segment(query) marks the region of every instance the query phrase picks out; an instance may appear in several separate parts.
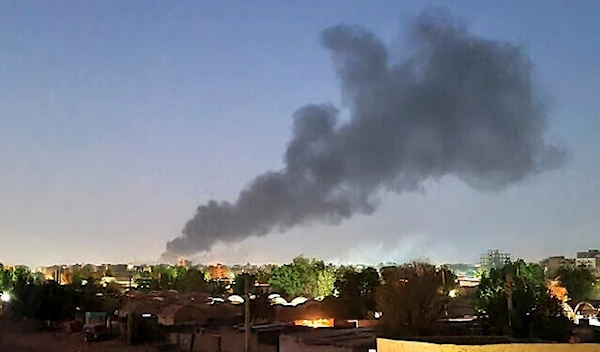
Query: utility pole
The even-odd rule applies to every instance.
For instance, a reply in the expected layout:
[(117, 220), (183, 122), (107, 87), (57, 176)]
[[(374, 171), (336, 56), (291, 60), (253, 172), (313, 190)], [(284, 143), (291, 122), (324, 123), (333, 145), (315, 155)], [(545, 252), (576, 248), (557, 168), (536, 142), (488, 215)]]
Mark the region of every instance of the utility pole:
[(510, 328), (512, 325), (513, 303), (513, 298), (512, 300), (513, 292), (513, 285), (512, 274), (508, 273), (506, 277), (506, 291), (507, 297), (508, 319), (508, 324)]
[(132, 279), (130, 275), (129, 280), (128, 301), (127, 323), (127, 344), (130, 345), (132, 344), (133, 326), (133, 314), (132, 316), (133, 311), (131, 303), (131, 283)]
[(448, 315), (448, 305), (446, 301), (448, 298), (448, 292), (446, 292), (446, 272), (445, 267), (443, 267), (441, 268), (442, 280), (442, 290), (444, 297), (444, 313), (447, 318)]
[(245, 345), (245, 352), (249, 352), (250, 340), (250, 302), (249, 285), (249, 277), (248, 273), (244, 273), (243, 278), (244, 276), (244, 289), (245, 293), (244, 298), (244, 306), (245, 310), (244, 317), (244, 331), (245, 337), (244, 341)]

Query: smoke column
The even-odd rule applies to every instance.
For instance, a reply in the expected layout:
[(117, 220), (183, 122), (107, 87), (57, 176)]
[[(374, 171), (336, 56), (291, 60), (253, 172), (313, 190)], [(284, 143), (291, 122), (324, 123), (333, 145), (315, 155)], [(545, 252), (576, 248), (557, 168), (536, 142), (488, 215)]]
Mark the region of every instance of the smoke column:
[(404, 192), (418, 190), (426, 179), (437, 179), (445, 175), (455, 176), (477, 190), (496, 191), (535, 174), (560, 166), (565, 160), (564, 150), (545, 141), (546, 111), (534, 89), (532, 64), (519, 47), (509, 43), (481, 38), (444, 13), (427, 11), (416, 18), (411, 28), (404, 58), (398, 62), (391, 62), (388, 48), (373, 34), (359, 27), (339, 25), (322, 32), (322, 44), (330, 50), (341, 87), (343, 100), (350, 112), (350, 122), (339, 123), (337, 109), (330, 104), (310, 105), (299, 108), (293, 115), (293, 135), (285, 152), (283, 169), (264, 173), (252, 180), (233, 203), (212, 200), (198, 208), (196, 214), (184, 227), (181, 236), (169, 242), (164, 257), (208, 251), (218, 242), (228, 243), (316, 222), (337, 223), (358, 213), (372, 214), (377, 204), (377, 194), (382, 191)]

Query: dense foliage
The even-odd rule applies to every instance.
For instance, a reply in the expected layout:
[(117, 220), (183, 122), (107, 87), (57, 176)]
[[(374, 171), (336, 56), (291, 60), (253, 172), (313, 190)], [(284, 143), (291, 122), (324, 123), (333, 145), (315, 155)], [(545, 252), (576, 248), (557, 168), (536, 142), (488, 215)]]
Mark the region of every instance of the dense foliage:
[(322, 260), (308, 259), (301, 256), (294, 259), (292, 263), (275, 268), (271, 272), (269, 283), (274, 290), (291, 298), (298, 296), (304, 296), (310, 298), (332, 295), (335, 281), (335, 269), (330, 265), (326, 265)]
[[(567, 332), (566, 318), (562, 317), (562, 310), (560, 301), (550, 293), (545, 280), (543, 267), (536, 264), (528, 264), (521, 260), (510, 262), (500, 269), (492, 269), (488, 274), (484, 274), (476, 291), (475, 307), (487, 332), (502, 335), (511, 335), (517, 337), (538, 337), (551, 340), (565, 340)], [(512, 311), (508, 309), (512, 303)]]
[(246, 284), (248, 284), (247, 293), (252, 294), (256, 293), (256, 288), (255, 284), (257, 281), (257, 276), (253, 274), (244, 273), (240, 273), (235, 277), (234, 284), (232, 288), (234, 294), (241, 295), (246, 295)]
[(375, 293), (376, 289), (380, 286), (380, 279), (379, 274), (376, 269), (371, 267), (361, 270), (357, 270), (353, 267), (342, 267), (338, 269), (337, 279), (335, 283), (335, 290), (339, 298), (343, 303), (344, 311), (340, 313), (346, 318), (351, 319), (365, 319), (372, 316), (376, 310)]
[(61, 285), (53, 281), (45, 281), (40, 275), (32, 273), (27, 267), (21, 266), (14, 268), (6, 268), (0, 264), (0, 290), (9, 294), (10, 302), (5, 304), (5, 312), (7, 316), (14, 319), (29, 318), (34, 318), (44, 321), (56, 321), (72, 319), (80, 312), (94, 310), (106, 310), (112, 305), (106, 305), (109, 299), (99, 299), (96, 293), (109, 294), (105, 288), (91, 284), (82, 285), (82, 281), (78, 281), (77, 285)]
[(564, 266), (559, 268), (556, 272), (560, 283), (567, 291), (568, 296), (575, 304), (581, 301), (591, 299), (598, 299), (598, 294), (595, 286), (596, 278), (592, 271), (585, 267), (580, 267)]
[(445, 288), (446, 278), (446, 270), (426, 263), (415, 262), (415, 263), (394, 267), (389, 267), (382, 271), (383, 279), (383, 284), (377, 289), (376, 296), (377, 307), (383, 314), (379, 325), (380, 333), (390, 337), (417, 336), (429, 335), (434, 331), (437, 319), (441, 316), (448, 298)]
[[(228, 267), (220, 264), (207, 266), (178, 266), (162, 265), (137, 267), (117, 266), (109, 268), (88, 265), (61, 268), (61, 283), (45, 280), (25, 267), (5, 267), (0, 264), (0, 291), (10, 292), (11, 300), (7, 305), (13, 318), (35, 318), (46, 321), (57, 321), (71, 319), (86, 311), (104, 310), (109, 312), (119, 307), (119, 301), (129, 281), (132, 289), (144, 292), (171, 290), (182, 292), (203, 292), (216, 295), (231, 292), (242, 295), (246, 292), (244, 275), (248, 276), (248, 292), (259, 294), (250, 306), (254, 317), (268, 320), (275, 312), (266, 295), (260, 295), (255, 283), (269, 283), (272, 290), (290, 299), (300, 296), (311, 298), (329, 297), (322, 303), (332, 309), (337, 319), (370, 319), (381, 311), (380, 333), (387, 336), (398, 337), (420, 336), (435, 333), (438, 319), (448, 311), (449, 293), (456, 287), (456, 278), (449, 269), (421, 262), (380, 268), (345, 266), (335, 267), (320, 260), (297, 257), (290, 264), (256, 267), (248, 265)], [(595, 277), (585, 268), (562, 268), (553, 287), (546, 282), (543, 267), (518, 260), (483, 274), (479, 287), (475, 291), (473, 302), (486, 333), (519, 337), (539, 337), (550, 340), (563, 340), (567, 331), (559, 300), (559, 289), (567, 290), (572, 299), (586, 299), (592, 297)], [(511, 296), (512, 310), (508, 308)], [(548, 287), (554, 288), (554, 296)]]

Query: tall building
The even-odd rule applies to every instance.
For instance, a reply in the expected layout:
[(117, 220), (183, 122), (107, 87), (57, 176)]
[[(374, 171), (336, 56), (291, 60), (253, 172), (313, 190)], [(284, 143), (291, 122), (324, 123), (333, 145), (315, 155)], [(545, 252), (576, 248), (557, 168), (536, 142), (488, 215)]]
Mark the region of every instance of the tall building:
[(488, 251), (486, 254), (481, 255), (480, 260), (480, 270), (486, 271), (490, 271), (492, 269), (498, 269), (503, 267), (506, 263), (510, 261), (510, 253), (503, 253), (496, 249)]

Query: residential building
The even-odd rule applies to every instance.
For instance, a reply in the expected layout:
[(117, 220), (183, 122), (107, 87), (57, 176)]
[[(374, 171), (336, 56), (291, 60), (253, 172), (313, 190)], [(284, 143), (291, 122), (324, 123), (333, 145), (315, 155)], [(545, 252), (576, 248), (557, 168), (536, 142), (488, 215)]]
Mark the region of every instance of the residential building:
[(562, 267), (575, 266), (575, 258), (567, 258), (564, 256), (553, 256), (545, 259), (540, 263), (544, 268), (544, 270), (547, 276), (554, 276), (557, 270)]
[(587, 268), (597, 273), (600, 272), (600, 250), (596, 249), (592, 249), (587, 251), (582, 252), (578, 252), (575, 261), (576, 266), (582, 266)]
[(581, 252), (577, 252), (577, 258), (594, 258), (600, 255), (600, 250), (596, 249), (592, 249), (585, 251)]
[(53, 265), (55, 266), (41, 267), (36, 270), (41, 273), (44, 276), (45, 280), (55, 281), (56, 282), (60, 283), (61, 281), (62, 267), (58, 265)]

